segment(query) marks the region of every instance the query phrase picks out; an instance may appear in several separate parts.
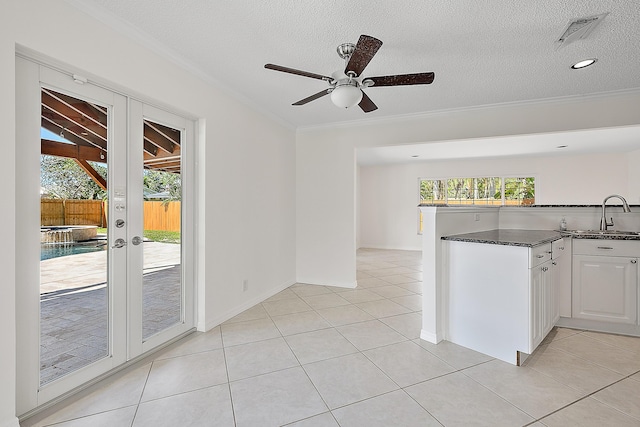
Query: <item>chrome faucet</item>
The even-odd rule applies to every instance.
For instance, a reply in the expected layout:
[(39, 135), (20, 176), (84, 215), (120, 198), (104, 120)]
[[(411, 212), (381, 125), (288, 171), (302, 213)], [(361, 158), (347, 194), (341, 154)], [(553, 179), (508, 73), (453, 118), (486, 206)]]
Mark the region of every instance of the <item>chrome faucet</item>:
[(627, 213), (631, 211), (629, 207), (625, 198), (619, 195), (614, 194), (609, 196), (608, 196), (603, 200), (602, 207), (602, 215), (600, 223), (600, 231), (606, 231), (610, 227), (614, 226), (613, 219), (612, 217), (610, 222), (607, 222), (606, 215), (606, 203), (610, 198), (617, 197), (622, 201), (623, 205), (623, 212)]

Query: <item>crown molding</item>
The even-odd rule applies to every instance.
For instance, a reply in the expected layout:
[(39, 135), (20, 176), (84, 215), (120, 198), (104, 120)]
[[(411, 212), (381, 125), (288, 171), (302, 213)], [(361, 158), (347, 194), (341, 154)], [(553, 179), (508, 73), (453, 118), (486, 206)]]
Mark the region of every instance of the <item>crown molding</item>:
[(640, 96), (640, 88), (627, 89), (582, 95), (571, 95), (567, 96), (508, 102), (464, 107), (447, 109), (375, 118), (369, 118), (318, 125), (297, 127), (297, 131), (301, 132), (308, 131), (316, 131), (340, 128), (349, 128), (365, 126), (372, 124), (391, 124), (408, 121), (455, 114), (513, 107), (518, 107), (538, 105), (559, 105), (573, 103), (577, 101), (584, 101), (601, 99), (628, 95), (635, 96)]

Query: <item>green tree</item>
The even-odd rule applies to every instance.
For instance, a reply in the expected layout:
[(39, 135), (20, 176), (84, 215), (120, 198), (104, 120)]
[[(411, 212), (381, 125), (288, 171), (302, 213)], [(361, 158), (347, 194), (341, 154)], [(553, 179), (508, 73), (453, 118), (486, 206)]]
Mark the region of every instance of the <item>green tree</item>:
[(535, 179), (532, 177), (527, 177), (523, 178), (505, 178), (505, 199), (510, 200), (516, 200), (531, 199), (535, 198)]
[(146, 194), (159, 193), (167, 192), (168, 196), (165, 200), (181, 200), (181, 178), (180, 174), (156, 170), (144, 170), (143, 185)]
[[(101, 188), (90, 177), (73, 159), (46, 155), (41, 155), (41, 185), (49, 195), (55, 198), (66, 199), (102, 199), (106, 197), (106, 191)], [(106, 180), (107, 176), (107, 169), (105, 165), (100, 163), (90, 162), (96, 171)]]
[(445, 192), (445, 181), (439, 180), (420, 180), (420, 195), (422, 203), (432, 203), (440, 201), (444, 198)]

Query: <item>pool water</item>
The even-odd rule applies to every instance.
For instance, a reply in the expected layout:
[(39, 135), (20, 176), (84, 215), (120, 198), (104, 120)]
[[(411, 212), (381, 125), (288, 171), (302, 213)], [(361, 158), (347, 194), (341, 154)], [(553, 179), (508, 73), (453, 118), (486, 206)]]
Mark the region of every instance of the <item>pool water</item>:
[(64, 256), (95, 252), (106, 250), (106, 241), (100, 241), (100, 242), (66, 244), (41, 244), (41, 261)]

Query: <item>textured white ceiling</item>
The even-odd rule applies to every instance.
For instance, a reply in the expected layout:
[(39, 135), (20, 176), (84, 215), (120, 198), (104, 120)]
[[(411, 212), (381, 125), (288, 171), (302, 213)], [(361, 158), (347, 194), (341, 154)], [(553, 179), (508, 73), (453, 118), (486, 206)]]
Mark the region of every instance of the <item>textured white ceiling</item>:
[[(225, 86), (261, 110), (277, 117), (295, 127), (320, 126), (334, 123), (511, 102), (518, 102), (640, 88), (640, 7), (637, 0), (548, 0), (526, 1), (500, 0), (406, 0), (400, 1), (378, 0), (274, 0), (268, 1), (246, 0), (223, 1), (201, 0), (70, 0), (86, 11), (121, 28), (135, 28), (152, 45), (210, 80)], [(326, 82), (263, 69), (266, 62), (326, 75), (345, 67), (335, 52), (337, 45), (346, 42), (356, 42), (360, 34), (368, 34), (385, 42), (362, 75), (372, 76), (432, 71), (436, 74), (434, 84), (408, 87), (373, 87), (365, 90), (380, 109), (366, 115), (357, 107), (345, 111), (333, 106), (327, 96), (303, 106), (290, 106), (294, 102), (326, 88)], [(570, 19), (611, 12), (588, 38), (556, 50), (554, 45)], [(577, 71), (568, 68), (576, 61), (591, 57), (600, 59), (594, 66)], [(125, 20), (130, 26), (118, 24), (116, 20)]]
[(413, 163), (427, 160), (432, 161), (459, 159), (495, 158), (530, 156), (558, 156), (605, 152), (627, 152), (638, 149), (640, 145), (640, 126), (626, 126), (624, 127), (529, 135), (522, 135), (488, 138), (482, 138), (421, 144), (397, 145), (385, 147), (361, 148), (357, 150), (357, 158), (358, 164), (366, 166), (397, 163)]

